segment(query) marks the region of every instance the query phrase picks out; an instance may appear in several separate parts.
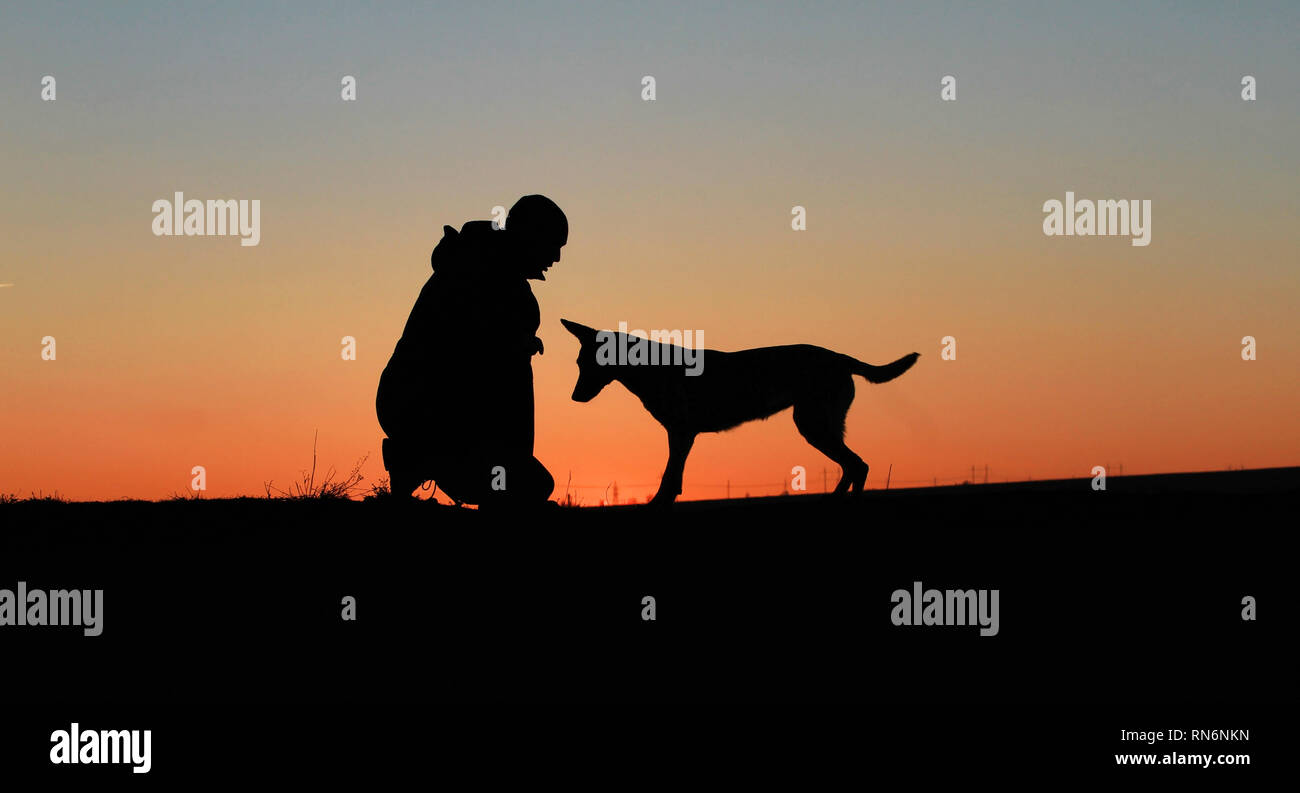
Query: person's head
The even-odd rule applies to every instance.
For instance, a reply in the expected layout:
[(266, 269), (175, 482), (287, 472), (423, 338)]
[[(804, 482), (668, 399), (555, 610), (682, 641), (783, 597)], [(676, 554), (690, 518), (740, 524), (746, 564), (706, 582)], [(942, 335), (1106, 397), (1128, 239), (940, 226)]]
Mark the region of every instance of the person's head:
[(545, 280), (544, 272), (561, 258), (560, 248), (567, 243), (568, 225), (566, 216), (554, 202), (542, 195), (528, 195), (518, 200), (510, 209), (506, 219), (505, 230), (515, 240), (524, 276), (531, 279)]

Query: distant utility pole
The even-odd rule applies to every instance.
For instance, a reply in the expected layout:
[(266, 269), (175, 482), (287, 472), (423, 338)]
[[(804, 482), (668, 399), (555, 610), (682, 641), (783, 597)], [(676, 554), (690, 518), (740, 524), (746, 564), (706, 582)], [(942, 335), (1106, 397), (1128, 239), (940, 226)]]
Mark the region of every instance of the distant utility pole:
[(728, 478), (726, 486), (726, 498), (730, 500), (730, 481)]

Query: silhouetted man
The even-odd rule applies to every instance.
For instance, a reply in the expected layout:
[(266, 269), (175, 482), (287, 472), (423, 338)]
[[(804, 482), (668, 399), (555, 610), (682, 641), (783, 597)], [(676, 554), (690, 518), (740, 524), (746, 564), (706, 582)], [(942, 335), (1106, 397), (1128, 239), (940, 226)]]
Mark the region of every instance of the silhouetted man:
[(430, 478), (454, 500), (475, 504), (544, 502), (554, 489), (554, 479), (534, 455), (534, 405), (531, 356), (542, 353), (539, 306), (527, 280), (545, 280), (545, 271), (559, 259), (568, 234), (567, 219), (558, 206), (542, 195), (522, 197), (508, 213), (504, 229), (495, 229), (490, 221), (468, 221), (459, 232), (447, 225), (430, 259), (434, 272), (423, 288), (379, 384), (376, 402), (378, 419), (387, 436), (382, 449), (393, 494), (408, 495)]

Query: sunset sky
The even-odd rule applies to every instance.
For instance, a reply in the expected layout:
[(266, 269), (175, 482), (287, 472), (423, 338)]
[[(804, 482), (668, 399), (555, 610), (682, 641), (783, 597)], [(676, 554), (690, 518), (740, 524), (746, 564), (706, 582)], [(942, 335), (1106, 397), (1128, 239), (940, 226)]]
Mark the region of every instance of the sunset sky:
[[(367, 453), (366, 479), (383, 477), (374, 389), (422, 284), (442, 226), (483, 218), (527, 193), (544, 193), (566, 210), (572, 232), (561, 263), (537, 284), (546, 354), (534, 359), (538, 458), (588, 505), (616, 481), (622, 501), (654, 492), (668, 452), (664, 430), (616, 383), (587, 405), (571, 402), (577, 346), (560, 317), (596, 327), (699, 329), (714, 350), (809, 342), (879, 364), (919, 350), (920, 363), (896, 382), (871, 387), (859, 378), (846, 441), (873, 466), (869, 487), (882, 487), (891, 463), (894, 486), (959, 481), (988, 464), (992, 480), (1086, 476), (1095, 464), (1141, 473), (1300, 464), (1300, 242), (1295, 179), (1300, 170), (1300, 5), (1179, 3), (981, 4), (475, 4), (452, 10), (394, 3), (226, 4), (32, 4), (0, 10), (0, 178), (0, 385), (0, 493), (57, 492), (72, 499), (161, 498), (188, 490), (193, 465), (207, 468), (208, 496), (262, 495), (266, 480), (286, 487), (309, 462), (318, 429), (320, 465), (347, 469)], [(684, 499), (777, 492), (801, 464), (814, 491), (838, 469), (800, 438), (787, 412), (726, 434), (701, 436), (686, 466)], [(180, 190), (189, 198), (261, 200), (261, 244), (243, 248), (236, 237), (154, 237), (151, 204)], [(1151, 245), (1134, 248), (1127, 237), (1045, 237), (1043, 202), (1076, 197), (1152, 201)], [(357, 77), (357, 102), (340, 101), (342, 76)], [(956, 76), (957, 102), (940, 101), (942, 76)], [(1241, 76), (1257, 78), (1258, 101), (1241, 100)], [(957, 338), (957, 361), (940, 360), (941, 337)], [(807, 231), (791, 230), (792, 206), (807, 207)], [(342, 361), (340, 339), (357, 338), (358, 361)], [(41, 101), (42, 76), (57, 78), (57, 100)], [(57, 360), (41, 360), (42, 337), (56, 337)], [(657, 79), (656, 101), (641, 100), (643, 75)], [(1256, 337), (1258, 360), (1242, 361), (1244, 335)]]

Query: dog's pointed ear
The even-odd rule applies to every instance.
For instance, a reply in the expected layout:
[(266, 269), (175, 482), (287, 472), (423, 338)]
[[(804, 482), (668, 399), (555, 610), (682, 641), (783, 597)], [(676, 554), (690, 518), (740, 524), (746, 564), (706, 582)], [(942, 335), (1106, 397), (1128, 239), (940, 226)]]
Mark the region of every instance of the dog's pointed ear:
[(586, 343), (595, 341), (597, 334), (596, 330), (587, 326), (565, 319), (561, 319), (562, 325), (572, 334), (582, 342)]

